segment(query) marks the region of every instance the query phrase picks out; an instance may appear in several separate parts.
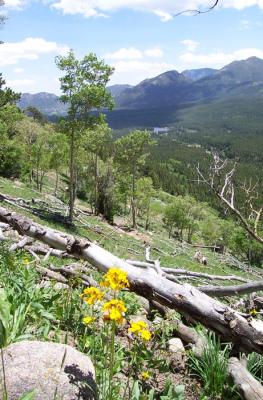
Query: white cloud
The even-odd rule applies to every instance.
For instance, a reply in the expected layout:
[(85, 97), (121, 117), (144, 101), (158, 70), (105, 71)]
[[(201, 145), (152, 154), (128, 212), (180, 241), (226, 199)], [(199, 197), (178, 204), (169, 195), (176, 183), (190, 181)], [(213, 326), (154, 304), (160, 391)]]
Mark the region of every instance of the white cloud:
[(117, 83), (121, 83), (136, 84), (147, 78), (151, 78), (164, 72), (168, 70), (172, 70), (175, 68), (174, 65), (163, 62), (164, 63), (141, 61), (137, 60), (125, 61), (122, 60), (115, 63), (114, 65), (115, 69), (115, 73), (113, 76), (111, 83), (113, 84)]
[(122, 48), (118, 50), (115, 52), (106, 54), (105, 57), (105, 58), (113, 60), (130, 60), (141, 59), (143, 56), (142, 52), (139, 50), (133, 47), (129, 47), (131, 48)]
[(163, 51), (159, 48), (156, 47), (156, 48), (147, 49), (144, 53), (147, 57), (158, 58), (164, 57), (163, 56)]
[(198, 67), (209, 67), (220, 68), (236, 60), (244, 60), (250, 57), (255, 56), (263, 59), (263, 50), (255, 48), (245, 48), (241, 49), (231, 52), (233, 53), (226, 53), (223, 51), (217, 51), (212, 53), (206, 54), (201, 54), (188, 52), (183, 54), (179, 57), (181, 62), (183, 63), (185, 67), (190, 66), (191, 68)]
[(181, 41), (181, 45), (182, 43), (186, 48), (187, 50), (191, 52), (196, 50), (199, 45), (199, 42), (189, 39), (184, 39), (186, 40)]
[(21, 79), (7, 80), (7, 85), (15, 90), (18, 90), (26, 88), (29, 86), (30, 87), (34, 86), (36, 82), (35, 80), (31, 79), (23, 78), (25, 79)]
[[(105, 16), (112, 12), (122, 9), (131, 9), (144, 12), (149, 12), (159, 16), (161, 20), (165, 22), (171, 20), (176, 13), (189, 9), (206, 9), (210, 8), (213, 1), (209, 0), (131, 0), (55, 0), (50, 0), (52, 7), (61, 11), (65, 14), (80, 14), (87, 18), (97, 16)], [(221, 0), (219, 3), (218, 8), (222, 7), (225, 8), (234, 8), (240, 10), (246, 8), (246, 7), (257, 6), (263, 9), (263, 0)], [(11, 1), (20, 1), (18, 0), (8, 0)]]
[(258, 21), (254, 21), (243, 19), (245, 20), (241, 20), (241, 27), (246, 30), (249, 30), (250, 29), (262, 27), (262, 22)]
[(21, 60), (34, 60), (38, 59), (41, 55), (50, 54), (65, 54), (69, 50), (68, 47), (59, 45), (55, 42), (51, 42), (41, 38), (27, 38), (20, 42), (6, 42), (0, 46), (0, 66), (13, 65), (17, 64)]
[(25, 0), (5, 0), (4, 3), (5, 7), (10, 8), (17, 9), (21, 9), (25, 3)]
[(131, 47), (127, 48), (122, 48), (112, 53), (105, 54), (104, 57), (105, 58), (109, 60), (137, 60), (141, 60), (144, 56), (152, 58), (159, 58), (163, 57), (163, 52), (160, 48), (156, 47), (148, 49), (147, 48), (144, 52), (134, 47)]
[(14, 68), (13, 71), (15, 74), (19, 74), (24, 72), (24, 69), (22, 68)]

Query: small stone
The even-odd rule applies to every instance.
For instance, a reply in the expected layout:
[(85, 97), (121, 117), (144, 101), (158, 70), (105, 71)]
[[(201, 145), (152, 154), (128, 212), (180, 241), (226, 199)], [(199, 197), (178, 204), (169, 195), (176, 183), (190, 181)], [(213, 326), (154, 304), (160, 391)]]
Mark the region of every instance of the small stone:
[(185, 349), (183, 344), (181, 340), (182, 339), (177, 338), (173, 338), (168, 341), (169, 350), (174, 353), (178, 353), (177, 352), (185, 354)]
[(147, 315), (149, 313), (150, 309), (150, 304), (149, 300), (148, 300), (145, 298), (141, 296), (137, 295), (136, 296), (136, 300), (137, 298), (138, 302), (143, 309), (144, 314)]

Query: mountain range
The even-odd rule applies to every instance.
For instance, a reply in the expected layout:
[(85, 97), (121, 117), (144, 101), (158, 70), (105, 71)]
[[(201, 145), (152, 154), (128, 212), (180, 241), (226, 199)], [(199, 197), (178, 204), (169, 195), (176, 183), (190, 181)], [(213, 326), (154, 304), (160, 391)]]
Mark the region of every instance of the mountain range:
[[(117, 118), (123, 118), (123, 115), (137, 115), (143, 113), (152, 115), (151, 111), (158, 110), (164, 112), (169, 112), (178, 110), (201, 104), (205, 104), (217, 101), (234, 101), (238, 99), (248, 100), (252, 98), (263, 98), (263, 60), (255, 57), (251, 57), (246, 60), (240, 61), (235, 61), (219, 70), (208, 68), (189, 70), (184, 71), (180, 73), (176, 71), (168, 71), (150, 79), (147, 79), (135, 86), (125, 85), (117, 85), (109, 86), (108, 89), (112, 94), (115, 99), (116, 107), (112, 115), (113, 120)], [(46, 115), (62, 115), (66, 113), (67, 106), (61, 103), (56, 95), (48, 93), (44, 93), (30, 94), (26, 93), (21, 96), (19, 105), (23, 110), (32, 105), (37, 108)]]

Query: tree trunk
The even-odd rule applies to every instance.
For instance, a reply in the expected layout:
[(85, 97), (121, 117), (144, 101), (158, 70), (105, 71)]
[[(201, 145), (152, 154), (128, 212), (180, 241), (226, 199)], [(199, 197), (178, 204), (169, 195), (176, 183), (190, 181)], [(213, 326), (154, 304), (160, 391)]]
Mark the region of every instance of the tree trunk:
[(95, 170), (95, 184), (94, 197), (95, 211), (95, 215), (98, 215), (99, 213), (98, 208), (99, 210), (98, 203), (98, 157), (96, 153), (95, 158), (95, 164), (94, 162)]
[(137, 228), (136, 213), (136, 206), (135, 189), (135, 167), (133, 167), (132, 180), (132, 198), (131, 202), (132, 220), (132, 226), (135, 230)]
[(238, 359), (233, 357), (234, 358), (230, 358), (229, 363), (228, 369), (229, 373), (232, 378), (237, 389), (240, 393), (244, 400), (263, 400), (263, 388), (261, 384), (253, 377), (242, 363)]
[(69, 219), (71, 224), (73, 221), (74, 206), (75, 194), (75, 177), (74, 158), (75, 153), (74, 150), (75, 150), (74, 145), (74, 130), (75, 129), (71, 128), (70, 137), (70, 170), (69, 193)]
[(231, 286), (205, 286), (199, 287), (199, 291), (200, 290), (210, 295), (210, 296), (221, 297), (231, 296), (241, 294), (251, 293), (255, 291), (258, 291), (263, 290), (263, 280), (259, 280), (259, 281), (244, 283), (246, 284)]
[(150, 222), (150, 206), (151, 202), (149, 199), (149, 202), (147, 206), (146, 216), (145, 229), (146, 230), (150, 229), (149, 228)]
[(58, 181), (59, 177), (58, 170), (56, 170), (55, 173), (56, 174), (55, 183), (54, 196), (57, 196), (58, 186)]
[(183, 313), (190, 315), (192, 319), (201, 323), (208, 328), (223, 336), (227, 340), (231, 341), (236, 344), (240, 351), (245, 351), (249, 352), (254, 351), (263, 354), (263, 332), (252, 326), (246, 319), (229, 307), (208, 296), (189, 284), (182, 285), (177, 283), (172, 282), (154, 272), (145, 271), (130, 265), (97, 245), (87, 240), (82, 240), (70, 235), (49, 228), (38, 224), (25, 217), (1, 207), (0, 208), (0, 221), (7, 223), (19, 232), (23, 234), (43, 242), (54, 248), (62, 250), (88, 261), (102, 272), (105, 272), (113, 266), (123, 269), (127, 272), (130, 285), (130, 289), (140, 295)]

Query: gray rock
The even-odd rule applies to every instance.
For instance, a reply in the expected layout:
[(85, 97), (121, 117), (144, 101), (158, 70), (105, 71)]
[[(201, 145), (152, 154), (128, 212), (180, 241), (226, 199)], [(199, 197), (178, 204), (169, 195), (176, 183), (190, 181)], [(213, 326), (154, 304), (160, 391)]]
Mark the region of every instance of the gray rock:
[[(47, 342), (29, 341), (25, 341), (9, 345), (3, 352), (4, 356), (5, 376), (6, 384), (7, 388), (8, 400), (17, 400), (23, 395), (35, 389), (35, 400), (52, 400), (55, 398), (58, 400), (92, 400), (97, 398), (97, 391), (94, 378), (95, 374), (93, 364), (89, 358), (75, 349), (67, 345)], [(0, 398), (3, 398), (3, 379), (2, 366), (0, 361)]]
[(182, 339), (177, 338), (173, 338), (168, 341), (169, 349), (171, 352), (176, 353), (178, 352), (181, 353), (185, 354), (185, 349), (183, 344), (181, 340)]
[(185, 369), (186, 361), (186, 352), (184, 346), (182, 342), (179, 338), (173, 338), (168, 341), (169, 350), (170, 354), (170, 368), (175, 372), (179, 372)]
[(150, 309), (150, 304), (149, 300), (148, 300), (145, 298), (141, 296), (137, 295), (136, 296), (136, 300), (137, 298), (138, 302), (142, 308), (143, 309), (143, 313), (146, 315), (149, 313)]

